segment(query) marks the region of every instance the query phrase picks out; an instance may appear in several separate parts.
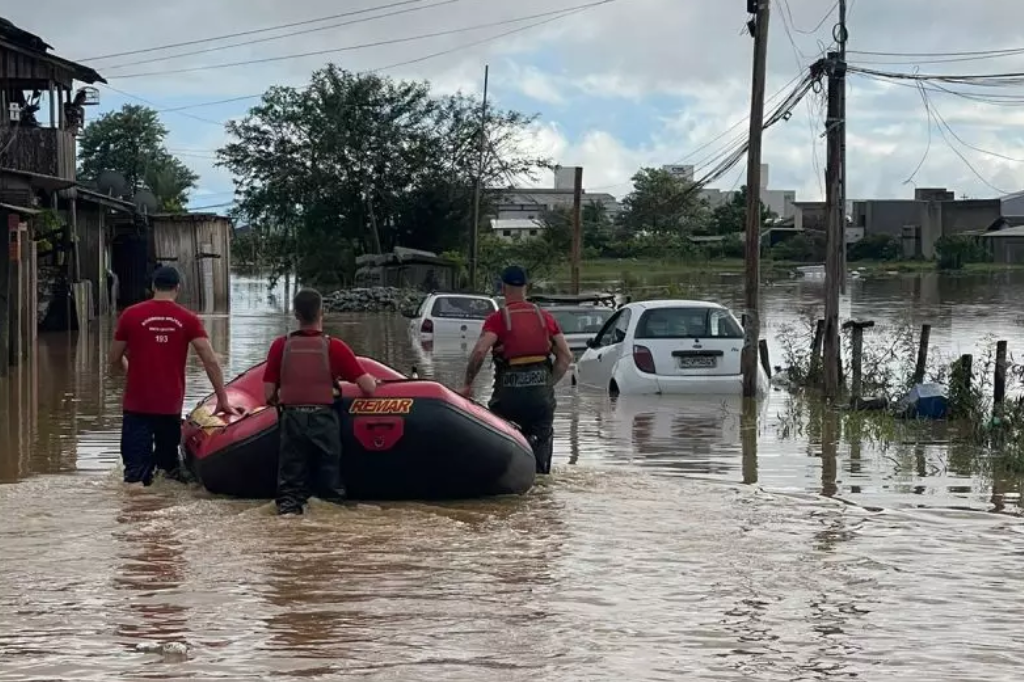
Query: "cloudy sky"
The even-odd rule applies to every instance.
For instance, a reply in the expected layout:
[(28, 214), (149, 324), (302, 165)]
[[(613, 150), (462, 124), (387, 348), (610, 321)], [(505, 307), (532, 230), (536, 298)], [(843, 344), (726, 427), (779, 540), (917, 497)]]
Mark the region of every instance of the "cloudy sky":
[[(312, 71), (331, 61), (351, 70), (383, 69), (394, 77), (430, 80), (438, 91), (481, 91), (484, 64), (490, 64), (490, 94), (499, 105), (541, 114), (531, 142), (563, 165), (584, 165), (585, 189), (622, 195), (630, 191), (629, 177), (642, 165), (709, 162), (745, 136), (750, 87), (752, 41), (744, 29), (747, 18), (745, 0), (617, 0), (566, 16), (533, 16), (581, 6), (594, 0), (387, 0), (176, 0), (172, 3), (94, 0), (86, 6), (70, 0), (38, 0), (5, 7), (5, 18), (45, 38), (59, 55), (85, 62), (105, 75), (111, 87), (101, 88), (102, 106), (87, 110), (89, 118), (132, 101), (157, 107), (170, 131), (169, 147), (202, 176), (191, 206), (216, 206), (231, 200), (231, 177), (213, 166), (213, 151), (224, 142), (223, 120), (242, 115), (271, 84), (301, 85)], [(935, 114), (930, 119), (921, 92), (907, 80), (892, 84), (852, 74), (849, 84), (849, 198), (911, 197), (914, 186), (946, 186), (960, 195), (983, 197), (1024, 190), (1024, 85), (997, 88), (944, 85), (924, 92)], [(1024, 71), (1024, 25), (1018, 0), (849, 0), (850, 63), (897, 73), (982, 74)], [(781, 100), (790, 83), (831, 45), (837, 5), (833, 0), (772, 0), (768, 77), (769, 108)], [(799, 199), (821, 199), (824, 155), (822, 96), (812, 92), (791, 118), (766, 132), (764, 155), (773, 188), (797, 190)], [(221, 36), (324, 18), (366, 9), (366, 13), (218, 40)], [(740, 186), (743, 164), (716, 184), (725, 190)], [(57, 21), (66, 11), (73, 20)]]

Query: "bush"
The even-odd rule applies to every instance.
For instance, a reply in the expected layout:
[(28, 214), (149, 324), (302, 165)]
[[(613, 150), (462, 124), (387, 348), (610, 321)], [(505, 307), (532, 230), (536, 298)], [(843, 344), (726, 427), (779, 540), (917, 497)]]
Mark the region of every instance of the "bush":
[(771, 256), (774, 260), (796, 262), (822, 262), (825, 258), (825, 237), (823, 233), (809, 232), (804, 234), (798, 234), (775, 245), (771, 250)]
[(935, 249), (938, 268), (942, 270), (958, 270), (963, 268), (966, 264), (987, 262), (990, 258), (988, 253), (978, 240), (972, 237), (961, 235), (939, 237), (935, 244)]
[(902, 249), (899, 240), (891, 235), (881, 234), (865, 235), (861, 240), (849, 245), (848, 256), (848, 261), (896, 261), (902, 259)]

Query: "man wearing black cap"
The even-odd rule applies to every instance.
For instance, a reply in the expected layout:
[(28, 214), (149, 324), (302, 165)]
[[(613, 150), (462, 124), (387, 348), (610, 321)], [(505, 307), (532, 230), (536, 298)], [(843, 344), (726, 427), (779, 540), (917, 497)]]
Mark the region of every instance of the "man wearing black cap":
[[(549, 474), (551, 465), (554, 410), (556, 406), (554, 387), (567, 371), (572, 359), (572, 354), (557, 322), (548, 312), (526, 301), (527, 275), (520, 266), (509, 266), (502, 274), (502, 291), (507, 305), (485, 319), (481, 335), (470, 357), (462, 395), (472, 397), (472, 385), (488, 352), (493, 348), (495, 383), (489, 407), (495, 414), (519, 425), (533, 447), (538, 473)], [(552, 367), (551, 359), (552, 350), (556, 358)]]
[(176, 303), (181, 284), (178, 270), (163, 265), (155, 271), (153, 278), (153, 298), (129, 307), (121, 313), (109, 353), (110, 365), (127, 369), (123, 408), (121, 447), (125, 483), (151, 485), (156, 470), (163, 471), (167, 477), (181, 480), (183, 476), (179, 464), (178, 449), (181, 437), (181, 416), (185, 391), (185, 372), (189, 346), (196, 350), (217, 395), (219, 413), (237, 414), (241, 411), (232, 407), (225, 389), (222, 371), (201, 320), (194, 314)]

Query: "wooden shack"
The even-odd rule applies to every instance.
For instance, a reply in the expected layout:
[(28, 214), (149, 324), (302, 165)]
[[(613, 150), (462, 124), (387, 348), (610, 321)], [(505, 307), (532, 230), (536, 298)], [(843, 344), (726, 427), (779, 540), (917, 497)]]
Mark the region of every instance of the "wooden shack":
[[(89, 85), (105, 81), (95, 70), (55, 55), (43, 39), (0, 17), (0, 203), (6, 207), (5, 220), (20, 220), (19, 267), (27, 273), (24, 282), (13, 276), (0, 277), (0, 297), (10, 302), (24, 296), (15, 289), (31, 286), (42, 310), (27, 310), (18, 323), (32, 327), (34, 334), (40, 319), (44, 319), (43, 329), (77, 329), (83, 313), (88, 318), (92, 313), (80, 305), (83, 292), (88, 300), (89, 285), (82, 284), (78, 248), (80, 234), (77, 223), (76, 137), (84, 122), (84, 107), (98, 103), (98, 94), (94, 87), (76, 87), (76, 80)], [(21, 356), (6, 333), (3, 350), (15, 361)], [(52, 265), (56, 268), (55, 276), (42, 276)], [(61, 215), (56, 226), (49, 218)]]
[(198, 312), (221, 313), (230, 311), (230, 283), (232, 234), (234, 229), (232, 221), (226, 217), (210, 213), (190, 213), (186, 214), (155, 214), (150, 217), (154, 255), (157, 264), (174, 266), (182, 275), (182, 290), (178, 300), (182, 305)]

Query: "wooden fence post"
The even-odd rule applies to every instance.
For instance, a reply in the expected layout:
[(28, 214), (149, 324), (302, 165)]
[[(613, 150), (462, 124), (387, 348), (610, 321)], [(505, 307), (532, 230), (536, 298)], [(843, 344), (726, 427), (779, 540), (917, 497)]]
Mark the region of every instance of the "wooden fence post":
[(768, 378), (771, 379), (772, 375), (772, 370), (770, 362), (768, 343), (766, 339), (759, 339), (759, 355), (761, 364)]
[(924, 381), (927, 363), (930, 340), (931, 325), (925, 323), (921, 328), (917, 360), (913, 377), (913, 385), (921, 384)]
[(995, 368), (993, 401), (996, 408), (1001, 414), (1001, 409), (1005, 400), (1007, 364), (1007, 341), (1003, 340), (997, 342), (997, 346)]
[(814, 383), (818, 382), (820, 378), (821, 368), (821, 360), (825, 323), (824, 319), (819, 319), (816, 324), (814, 335), (812, 340), (810, 364), (809, 369), (809, 380)]
[(860, 321), (850, 320), (843, 324), (843, 329), (850, 329), (851, 335), (851, 404), (855, 409), (859, 408), (862, 399), (863, 385), (862, 367), (863, 355), (863, 340), (864, 330), (875, 326), (874, 321)]

